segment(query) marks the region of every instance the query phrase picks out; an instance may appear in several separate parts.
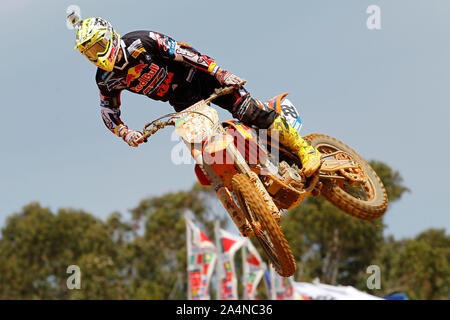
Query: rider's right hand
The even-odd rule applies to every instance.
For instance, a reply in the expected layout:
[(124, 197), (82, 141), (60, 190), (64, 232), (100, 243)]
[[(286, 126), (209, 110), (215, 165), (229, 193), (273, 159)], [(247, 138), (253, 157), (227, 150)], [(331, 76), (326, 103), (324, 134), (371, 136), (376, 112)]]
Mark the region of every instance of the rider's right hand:
[(127, 130), (123, 135), (123, 140), (127, 143), (132, 147), (136, 147), (143, 142), (143, 135), (141, 132), (133, 130), (131, 130), (125, 129)]

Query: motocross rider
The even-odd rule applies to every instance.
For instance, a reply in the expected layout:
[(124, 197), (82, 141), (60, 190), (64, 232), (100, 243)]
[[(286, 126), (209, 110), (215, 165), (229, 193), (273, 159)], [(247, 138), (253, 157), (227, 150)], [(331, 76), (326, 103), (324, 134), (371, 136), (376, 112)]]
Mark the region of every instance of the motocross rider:
[(93, 17), (82, 20), (81, 17), (72, 21), (76, 29), (76, 48), (88, 59), (97, 66), (96, 81), (100, 94), (100, 104), (103, 121), (109, 130), (133, 147), (137, 147), (142, 141), (142, 133), (128, 128), (120, 118), (120, 96), (122, 89), (144, 95), (154, 100), (167, 101), (179, 112), (213, 93), (215, 88), (227, 86), (235, 86), (234, 93), (216, 99), (213, 103), (227, 110), (246, 125), (268, 130), (269, 135), (272, 130), (279, 130), (279, 142), (297, 154), (301, 161), (305, 175), (309, 177), (320, 167), (320, 153), (307, 143), (287, 121), (284, 116), (278, 114), (257, 99), (253, 98), (245, 89), (239, 88), (240, 78), (222, 68), (211, 58), (197, 51), (189, 45), (176, 41), (165, 35), (151, 31), (134, 31), (121, 36), (113, 29), (110, 23), (99, 17)]

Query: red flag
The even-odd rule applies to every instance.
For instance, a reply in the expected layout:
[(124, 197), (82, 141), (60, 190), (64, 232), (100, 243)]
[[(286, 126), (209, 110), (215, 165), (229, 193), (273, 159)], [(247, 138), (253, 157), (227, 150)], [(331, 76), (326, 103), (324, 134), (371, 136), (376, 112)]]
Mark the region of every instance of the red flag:
[(248, 263), (255, 266), (260, 266), (261, 262), (256, 256), (250, 253), (249, 252), (249, 256), (247, 258), (247, 263)]
[(229, 238), (223, 237), (222, 238), (222, 242), (224, 250), (224, 252), (229, 252), (230, 249), (237, 241), (234, 240)]

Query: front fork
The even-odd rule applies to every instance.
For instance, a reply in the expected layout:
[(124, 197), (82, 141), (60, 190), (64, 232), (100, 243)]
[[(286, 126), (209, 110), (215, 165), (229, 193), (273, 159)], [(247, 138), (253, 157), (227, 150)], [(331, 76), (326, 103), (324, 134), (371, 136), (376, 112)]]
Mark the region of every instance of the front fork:
[(232, 219), (235, 224), (238, 228), (243, 236), (249, 238), (254, 235), (253, 230), (242, 211), (236, 204), (229, 189), (225, 187), (223, 183), (218, 175), (214, 170), (212, 166), (199, 164), (200, 168), (209, 179), (211, 184), (214, 188), (216, 192), (218, 198)]
[(236, 167), (237, 171), (248, 176), (255, 187), (257, 192), (263, 197), (266, 207), (269, 208), (273, 216), (277, 222), (280, 222), (281, 216), (279, 210), (256, 173), (252, 171), (246, 162), (243, 156), (237, 149), (233, 142), (227, 146), (226, 150), (231, 156)]
[[(217, 195), (222, 204), (229, 214), (233, 221), (240, 231), (243, 236), (248, 237), (252, 237), (254, 234), (253, 229), (249, 222), (240, 208), (238, 207), (233, 199), (232, 194), (226, 186), (224, 186), (223, 182), (212, 166), (205, 164), (201, 164), (203, 161), (198, 162), (203, 158), (198, 152), (193, 152), (193, 155), (200, 167), (209, 178), (211, 183), (214, 187)], [(281, 214), (256, 173), (251, 170), (242, 154), (238, 151), (234, 144), (234, 139), (231, 139), (224, 149), (228, 155), (226, 158), (232, 160), (235, 168), (240, 173), (247, 175), (252, 183), (254, 184), (256, 191), (260, 193), (264, 200), (266, 205), (269, 209), (277, 222), (281, 221)], [(201, 149), (206, 150), (206, 145)], [(221, 132), (226, 135), (224, 131)]]
[(236, 204), (232, 197), (231, 193), (225, 186), (221, 185), (216, 191), (216, 193), (220, 201), (231, 217), (233, 221), (240, 231), (244, 237), (252, 237), (254, 234), (252, 228), (245, 217), (241, 210)]

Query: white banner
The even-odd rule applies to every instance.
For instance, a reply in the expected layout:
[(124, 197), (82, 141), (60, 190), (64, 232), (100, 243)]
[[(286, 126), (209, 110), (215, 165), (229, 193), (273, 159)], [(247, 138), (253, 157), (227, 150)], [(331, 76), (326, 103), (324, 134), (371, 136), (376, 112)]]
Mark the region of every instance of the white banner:
[(294, 299), (293, 277), (283, 277), (278, 274), (275, 270), (271, 264), (270, 267), (270, 276), (271, 280), (270, 286), (271, 300), (290, 300)]
[(234, 256), (237, 250), (245, 243), (246, 239), (244, 237), (232, 234), (220, 228), (218, 223), (216, 223), (215, 234), (216, 232), (216, 240), (219, 253), (217, 270), (218, 292), (219, 292), (218, 299), (223, 300), (237, 300), (238, 298), (236, 272), (235, 274)]
[(210, 300), (209, 286), (215, 263), (217, 258), (216, 249), (212, 241), (186, 216), (187, 256), (188, 288), (188, 300)]
[(242, 250), (243, 268), (243, 288), (244, 292), (243, 297), (247, 300), (258, 300), (257, 287), (260, 281), (263, 276), (266, 269), (266, 265), (263, 261), (257, 250), (253, 245), (249, 238), (248, 240), (247, 238)]
[(325, 284), (317, 283), (295, 282), (293, 283), (294, 289), (294, 298), (300, 300), (383, 300), (383, 299), (358, 290), (353, 287), (349, 286), (334, 286)]

